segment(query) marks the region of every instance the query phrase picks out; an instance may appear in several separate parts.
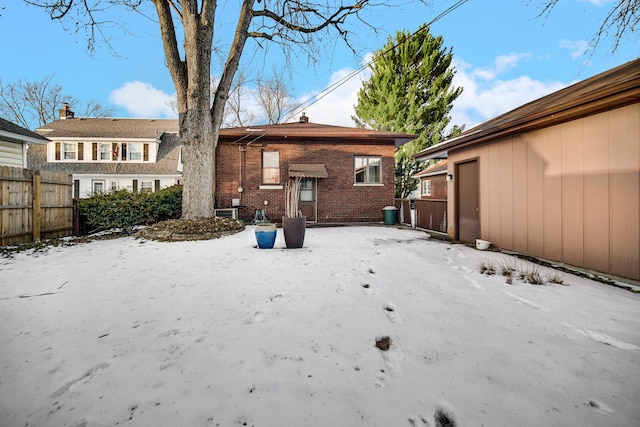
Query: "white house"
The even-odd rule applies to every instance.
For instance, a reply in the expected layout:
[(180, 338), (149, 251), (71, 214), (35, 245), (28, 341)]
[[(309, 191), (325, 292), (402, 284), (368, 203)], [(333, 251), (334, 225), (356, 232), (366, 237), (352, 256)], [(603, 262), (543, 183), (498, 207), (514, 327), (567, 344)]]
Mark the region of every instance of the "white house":
[(29, 144), (44, 146), (48, 141), (46, 138), (40, 135), (4, 119), (0, 118), (0, 166), (5, 166), (21, 168), (27, 168), (27, 148)]
[(60, 119), (36, 129), (39, 134), (47, 137), (49, 141), (46, 146), (30, 147), (28, 155), (29, 168), (71, 173), (74, 181), (74, 197), (86, 197), (96, 192), (119, 189), (154, 191), (180, 183), (182, 175), (177, 120), (161, 119), (83, 118), (75, 118), (69, 107), (60, 110)]

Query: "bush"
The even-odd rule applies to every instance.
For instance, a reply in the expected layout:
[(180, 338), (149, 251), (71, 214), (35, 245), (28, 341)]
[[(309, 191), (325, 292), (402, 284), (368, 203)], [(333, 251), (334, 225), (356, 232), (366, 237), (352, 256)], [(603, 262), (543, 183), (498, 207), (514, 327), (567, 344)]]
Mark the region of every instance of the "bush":
[(168, 219), (180, 217), (181, 213), (182, 191), (181, 186), (173, 186), (154, 193), (148, 192), (131, 192), (127, 190), (117, 190), (105, 193), (98, 193), (88, 198), (79, 200), (80, 222), (85, 223), (89, 232), (103, 231), (117, 228), (130, 235), (136, 225), (150, 224)]
[(146, 220), (147, 225), (170, 219), (176, 219), (181, 216), (182, 200), (182, 185), (174, 185), (174, 186), (163, 189), (154, 193), (144, 193), (147, 197), (148, 218)]

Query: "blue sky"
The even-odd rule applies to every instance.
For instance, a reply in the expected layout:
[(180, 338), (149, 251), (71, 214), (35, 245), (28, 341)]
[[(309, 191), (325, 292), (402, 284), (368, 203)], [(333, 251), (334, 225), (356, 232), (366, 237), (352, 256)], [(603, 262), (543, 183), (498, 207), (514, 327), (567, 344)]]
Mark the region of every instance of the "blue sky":
[[(639, 36), (625, 38), (616, 53), (611, 53), (612, 40), (606, 37), (592, 55), (585, 55), (585, 50), (612, 4), (610, 0), (561, 0), (548, 18), (537, 18), (542, 0), (470, 0), (431, 26), (431, 34), (444, 36), (444, 45), (453, 49), (456, 72), (455, 85), (465, 89), (452, 110), (453, 123), (469, 127), (571, 84), (640, 57)], [(49, 75), (64, 88), (64, 92), (84, 101), (94, 100), (111, 108), (115, 117), (171, 117), (172, 113), (166, 102), (176, 92), (165, 64), (157, 25), (148, 19), (126, 12), (113, 12), (110, 18), (125, 25), (128, 33), (114, 27), (108, 30), (114, 55), (106, 46), (100, 46), (93, 57), (88, 55), (84, 35), (64, 30), (59, 22), (52, 22), (43, 10), (28, 6), (19, 0), (0, 0), (5, 9), (0, 12), (0, 77), (5, 84), (19, 80), (39, 80)], [(290, 83), (294, 97), (299, 101), (305, 101), (366, 62), (371, 52), (382, 47), (388, 37), (400, 30), (414, 31), (422, 24), (431, 20), (456, 2), (439, 0), (429, 6), (417, 1), (393, 2), (394, 7), (378, 6), (363, 13), (363, 18), (378, 31), (354, 21), (350, 28), (354, 33), (352, 40), (356, 55), (338, 41), (327, 37), (321, 41), (322, 52), (311, 61), (299, 50), (292, 60)], [(351, 117), (357, 91), (367, 73), (361, 73), (304, 110), (313, 122), (352, 126)], [(283, 60), (277, 48), (264, 48), (251, 41), (244, 52), (242, 67), (249, 76), (281, 66)], [(216, 40), (224, 44), (234, 25), (234, 1), (219, 1), (218, 22), (224, 24), (216, 33)]]

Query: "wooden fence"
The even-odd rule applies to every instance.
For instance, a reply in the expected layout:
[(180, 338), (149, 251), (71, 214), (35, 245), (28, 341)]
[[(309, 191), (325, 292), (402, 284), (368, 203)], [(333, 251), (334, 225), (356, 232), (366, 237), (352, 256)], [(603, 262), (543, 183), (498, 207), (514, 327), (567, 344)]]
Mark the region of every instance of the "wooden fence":
[(43, 171), (35, 171), (17, 168), (5, 167), (0, 167), (0, 246), (14, 245), (47, 239), (72, 235), (73, 223), (72, 176), (68, 174)]
[[(447, 200), (429, 200), (417, 199), (414, 201), (415, 213), (415, 223), (416, 227), (436, 232), (447, 233)], [(395, 206), (399, 209), (398, 214), (398, 222), (404, 224), (412, 225), (411, 216), (411, 201), (404, 199), (395, 199)]]

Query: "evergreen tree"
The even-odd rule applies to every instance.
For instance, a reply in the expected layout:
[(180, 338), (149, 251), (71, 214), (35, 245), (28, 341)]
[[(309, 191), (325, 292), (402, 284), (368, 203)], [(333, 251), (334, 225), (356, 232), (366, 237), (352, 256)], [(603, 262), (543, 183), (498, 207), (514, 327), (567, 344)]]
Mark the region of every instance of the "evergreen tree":
[(440, 142), (445, 138), (461, 132), (462, 128), (455, 126), (449, 135), (443, 135), (451, 120), (449, 115), (453, 101), (462, 93), (462, 88), (452, 88), (452, 81), (455, 71), (451, 65), (453, 55), (451, 49), (444, 49), (442, 36), (434, 37), (429, 33), (429, 27), (423, 24), (413, 35), (406, 31), (398, 31), (394, 41), (390, 36), (383, 49), (376, 51), (371, 66), (372, 75), (359, 91), (354, 120), (359, 127), (367, 126), (373, 129), (415, 134), (420, 135), (417, 139), (402, 146), (396, 153), (396, 197), (406, 197), (417, 188), (417, 180), (411, 177), (425, 167), (424, 163), (415, 161), (413, 155), (423, 149)]

